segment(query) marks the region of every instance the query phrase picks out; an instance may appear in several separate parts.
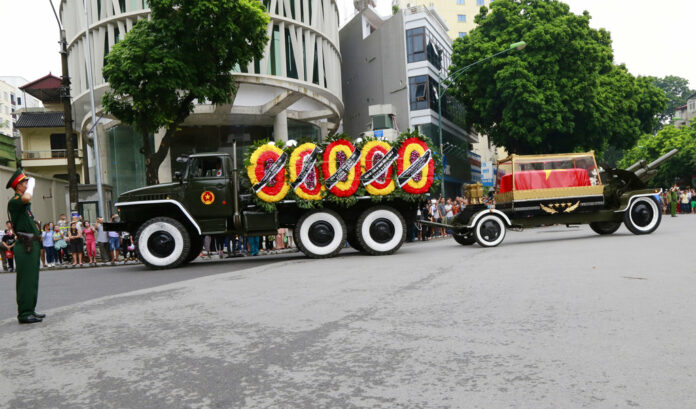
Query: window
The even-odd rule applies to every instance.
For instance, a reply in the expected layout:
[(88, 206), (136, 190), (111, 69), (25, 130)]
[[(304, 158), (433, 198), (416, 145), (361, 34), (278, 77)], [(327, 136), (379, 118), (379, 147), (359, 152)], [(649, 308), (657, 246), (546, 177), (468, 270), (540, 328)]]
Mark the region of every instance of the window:
[(17, 97), (17, 103), (18, 105), (22, 105), (22, 101), (21, 97)]
[(467, 34), (467, 32), (459, 32), (459, 38), (462, 38), (466, 36)]
[(483, 6), (484, 4), (484, 0), (477, 0), (477, 6)]
[(426, 90), (428, 80), (427, 76), (423, 75), (422, 76), (409, 77), (409, 80), (410, 109), (415, 110), (428, 109), (427, 95)]
[(466, 22), (466, 15), (461, 15), (461, 14), (457, 16), (458, 20), (458, 22)]
[(458, 2), (455, 4), (460, 5), (465, 5), (465, 0), (455, 0)]
[(376, 115), (372, 117), (372, 129), (375, 130), (390, 129), (394, 129), (394, 121), (392, 115)]
[[(64, 133), (59, 134), (51, 134), (50, 137), (51, 153), (51, 157), (58, 158), (66, 158), (66, 138)], [(73, 148), (77, 157), (77, 146), (78, 148), (77, 134), (73, 134), (72, 140)]]
[(189, 165), (188, 172), (186, 177), (192, 177), (196, 178), (203, 177), (222, 177), (224, 174), (221, 157), (200, 157), (198, 158), (193, 158)]
[(412, 62), (422, 61), (426, 58), (425, 35), (425, 30), (424, 26), (419, 28), (411, 29), (406, 31), (407, 58), (407, 62), (411, 63)]

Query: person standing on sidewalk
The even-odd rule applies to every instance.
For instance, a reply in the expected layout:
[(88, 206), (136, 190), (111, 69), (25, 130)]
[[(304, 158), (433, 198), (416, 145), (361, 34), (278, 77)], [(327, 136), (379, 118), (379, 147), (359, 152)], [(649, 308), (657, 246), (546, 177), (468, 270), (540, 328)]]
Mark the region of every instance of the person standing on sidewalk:
[(88, 263), (91, 265), (96, 266), (96, 234), (95, 230), (91, 225), (90, 221), (84, 221), (82, 233), (84, 238), (88, 257)]
[(14, 254), (17, 266), (16, 279), (16, 286), (18, 310), (18, 320), (20, 324), (27, 324), (41, 322), (46, 315), (35, 312), (38, 296), (40, 245), (40, 233), (36, 227), (31, 209), (31, 205), (36, 179), (27, 177), (21, 169), (17, 169), (7, 183), (6, 188), (12, 188), (16, 193), (8, 202), (8, 211), (17, 236), (17, 241)]
[(104, 224), (103, 218), (98, 217), (96, 223), (96, 241), (101, 263), (102, 262), (105, 263), (109, 261), (110, 257), (108, 238), (107, 232), (104, 229), (103, 222)]
[[(108, 231), (109, 244), (109, 248), (111, 253), (111, 264), (113, 265), (119, 260), (120, 246), (120, 232), (114, 231)], [(111, 218), (111, 222), (114, 223), (117, 221), (119, 215), (115, 214)]]
[(45, 254), (46, 260), (46, 265), (50, 268), (55, 266), (55, 249), (54, 245), (53, 232), (51, 229), (49, 224), (45, 224), (43, 227), (43, 231), (41, 234), (42, 238), (42, 242)]
[[(8, 264), (7, 263), (8, 261), (6, 257), (5, 252), (9, 249), (5, 246), (3, 238), (5, 230), (0, 230), (0, 255), (2, 259), (3, 271), (7, 271)], [(7, 220), (6, 225), (6, 230), (8, 230), (12, 232), (13, 231), (11, 222)]]
[(671, 188), (669, 199), (670, 197), (670, 207), (671, 217), (676, 217), (676, 213), (678, 202), (678, 188), (676, 184)]

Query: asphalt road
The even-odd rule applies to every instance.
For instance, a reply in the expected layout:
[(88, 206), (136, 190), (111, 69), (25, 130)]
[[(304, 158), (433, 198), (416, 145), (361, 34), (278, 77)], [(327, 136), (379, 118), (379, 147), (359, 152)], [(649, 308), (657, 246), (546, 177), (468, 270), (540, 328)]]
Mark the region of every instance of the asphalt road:
[[(298, 253), (253, 257), (219, 258), (215, 255), (210, 259), (198, 259), (184, 268), (168, 270), (150, 270), (141, 264), (130, 263), (124, 265), (74, 268), (64, 269), (48, 269), (40, 271), (40, 280), (37, 310), (41, 311), (73, 304), (88, 300), (201, 277), (209, 275), (241, 270), (300, 257)], [(17, 305), (15, 299), (15, 273), (0, 274), (0, 319), (17, 316)]]
[(351, 252), (329, 260), (292, 259), (229, 273), (218, 274), (48, 310), (45, 323), (22, 327), (13, 319), (0, 321), (0, 407), (21, 408), (157, 408), (612, 408), (696, 408), (696, 319), (696, 273), (691, 255), (696, 215), (665, 219), (657, 233), (636, 237), (623, 228), (613, 236), (599, 237), (585, 227), (570, 230), (556, 227), (513, 233), (497, 248), (462, 247), (451, 240), (406, 245), (396, 256), (368, 257)]

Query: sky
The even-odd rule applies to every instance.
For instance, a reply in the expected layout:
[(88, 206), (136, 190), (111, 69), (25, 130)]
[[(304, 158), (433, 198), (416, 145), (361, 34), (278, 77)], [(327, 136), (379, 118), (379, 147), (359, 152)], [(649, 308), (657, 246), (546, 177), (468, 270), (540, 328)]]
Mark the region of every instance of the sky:
[[(624, 63), (632, 74), (658, 76), (675, 75), (689, 79), (691, 89), (696, 89), (696, 33), (693, 28), (696, 14), (696, 0), (565, 0), (572, 12), (579, 14), (586, 10), (592, 15), (591, 26), (595, 28), (606, 28), (612, 35), (615, 63)], [(22, 76), (30, 82), (51, 72), (60, 77), (59, 33), (57, 23), (48, 0), (0, 0), (0, 76)], [(343, 23), (353, 15), (353, 0), (337, 0)], [(386, 15), (390, 13), (391, 0), (376, 0), (378, 12)], [(52, 0), (57, 8), (60, 0)]]

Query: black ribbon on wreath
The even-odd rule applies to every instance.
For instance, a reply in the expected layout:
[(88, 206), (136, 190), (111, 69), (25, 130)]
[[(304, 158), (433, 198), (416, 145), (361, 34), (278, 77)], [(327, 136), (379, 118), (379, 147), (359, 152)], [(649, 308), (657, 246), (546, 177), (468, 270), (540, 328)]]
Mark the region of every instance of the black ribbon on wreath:
[(287, 153), (283, 152), (273, 164), (264, 169), (264, 177), (256, 184), (253, 187), (254, 192), (257, 193), (261, 190), (270, 182), (271, 182), (284, 167), (287, 160)]
[(318, 156), (323, 152), (318, 148), (320, 147), (315, 147), (311, 153), (304, 158), (302, 170), (298, 175), (296, 180), (291, 184), (291, 188), (295, 189), (303, 183), (306, 179), (310, 172), (314, 171)]
[(326, 188), (331, 189), (337, 183), (347, 177), (353, 167), (357, 164), (360, 159), (360, 152), (356, 149), (353, 153), (344, 163), (340, 165), (336, 172), (328, 178), (326, 179), (325, 184)]
[(432, 155), (432, 152), (429, 148), (424, 154), (411, 163), (409, 167), (397, 176), (397, 181), (400, 187), (404, 186), (408, 181), (421, 171), (428, 163), (431, 159)]
[(387, 170), (398, 157), (398, 150), (396, 147), (392, 147), (381, 159), (362, 175), (361, 181), (364, 185), (368, 185), (378, 178), (387, 171)]

